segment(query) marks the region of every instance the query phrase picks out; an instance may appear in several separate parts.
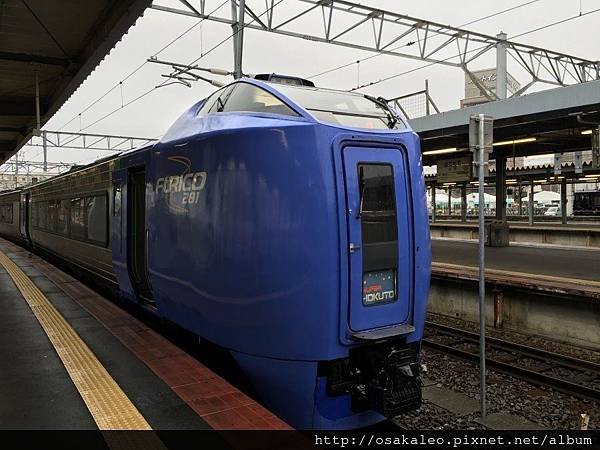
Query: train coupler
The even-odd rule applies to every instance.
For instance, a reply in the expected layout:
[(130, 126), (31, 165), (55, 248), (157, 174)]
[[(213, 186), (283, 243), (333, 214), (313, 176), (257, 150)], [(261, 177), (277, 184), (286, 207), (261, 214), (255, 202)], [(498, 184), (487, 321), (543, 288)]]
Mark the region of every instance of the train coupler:
[(422, 398), (421, 384), (418, 364), (409, 364), (411, 365), (399, 366), (392, 365), (381, 369), (377, 376), (364, 384), (356, 386), (352, 396), (353, 410), (368, 409), (374, 410), (385, 416), (391, 418), (403, 413), (417, 409), (421, 406)]

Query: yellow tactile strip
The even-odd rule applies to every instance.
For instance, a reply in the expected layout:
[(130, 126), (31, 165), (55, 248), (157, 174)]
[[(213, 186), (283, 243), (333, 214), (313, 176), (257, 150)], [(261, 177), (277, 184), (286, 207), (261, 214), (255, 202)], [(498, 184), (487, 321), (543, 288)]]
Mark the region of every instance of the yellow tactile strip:
[(0, 251), (0, 263), (6, 270), (22, 294), (46, 333), (100, 430), (150, 430), (151, 427), (85, 343), (33, 282), (10, 258)]

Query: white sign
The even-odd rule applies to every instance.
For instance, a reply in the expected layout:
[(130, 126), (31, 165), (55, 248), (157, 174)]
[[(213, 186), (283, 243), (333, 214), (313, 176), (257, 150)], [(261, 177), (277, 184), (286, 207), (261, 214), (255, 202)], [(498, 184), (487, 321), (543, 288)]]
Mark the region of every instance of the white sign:
[[(495, 68), (491, 69), (486, 69), (472, 72), (475, 78), (487, 89), (495, 93), (496, 87), (497, 72)], [(473, 100), (482, 98), (485, 98), (484, 94), (475, 84), (471, 78), (465, 73), (465, 99), (468, 103), (472, 103), (468, 100)], [(507, 90), (510, 96), (511, 95), (518, 91), (521, 87), (517, 80), (514, 77), (507, 73)]]

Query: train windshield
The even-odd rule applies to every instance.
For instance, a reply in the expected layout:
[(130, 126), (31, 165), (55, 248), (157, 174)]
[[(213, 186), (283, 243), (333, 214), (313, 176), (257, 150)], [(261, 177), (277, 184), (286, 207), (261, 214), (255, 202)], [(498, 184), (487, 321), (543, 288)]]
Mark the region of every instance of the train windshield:
[(359, 94), (318, 88), (283, 85), (277, 85), (277, 89), (312, 113), (315, 117), (325, 122), (346, 126), (369, 129), (403, 129), (407, 128), (405, 120), (383, 102), (371, 97)]

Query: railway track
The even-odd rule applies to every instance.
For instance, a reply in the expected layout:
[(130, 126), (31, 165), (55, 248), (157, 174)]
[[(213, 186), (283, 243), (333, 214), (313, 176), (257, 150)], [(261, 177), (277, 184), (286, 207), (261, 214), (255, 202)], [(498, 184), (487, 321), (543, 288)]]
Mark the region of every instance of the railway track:
[[(528, 381), (535, 384), (550, 387), (556, 390), (570, 395), (595, 401), (600, 401), (600, 364), (587, 361), (496, 338), (486, 337), (486, 366), (496, 370)], [(423, 345), (437, 351), (475, 363), (479, 363), (479, 334), (428, 321), (426, 325)]]

